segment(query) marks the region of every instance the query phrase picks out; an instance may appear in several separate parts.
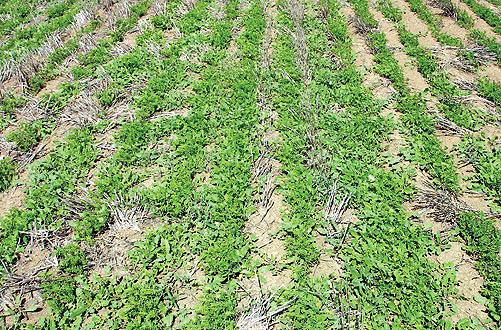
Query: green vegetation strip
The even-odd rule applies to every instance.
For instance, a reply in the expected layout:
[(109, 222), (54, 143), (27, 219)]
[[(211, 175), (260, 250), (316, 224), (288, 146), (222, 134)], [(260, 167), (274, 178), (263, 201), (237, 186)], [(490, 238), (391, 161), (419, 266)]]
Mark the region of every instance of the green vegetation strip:
[[(399, 93), (394, 107), (404, 115), (400, 117), (405, 131), (405, 136), (411, 147), (404, 150), (404, 155), (412, 161), (418, 163), (433, 179), (435, 185), (443, 189), (457, 192), (460, 190), (459, 183), (459, 177), (454, 166), (453, 157), (441, 148), (440, 141), (436, 138), (433, 117), (427, 113), (427, 103), (423, 95), (419, 93), (411, 93), (404, 78), (403, 72), (387, 45), (387, 41), (384, 33), (376, 31), (367, 33), (368, 42), (374, 54), (374, 61), (376, 62), (375, 71), (381, 75), (391, 80), (395, 88)], [(364, 24), (375, 31), (377, 23), (368, 9), (368, 1), (360, 0), (353, 0), (355, 12)], [(401, 12), (393, 12), (393, 19), (401, 19)]]
[[(283, 139), (279, 158), (286, 176), (286, 182), (283, 189), (288, 211), (283, 217), (287, 251), (293, 271), (294, 283), (285, 292), (283, 299), (296, 298), (280, 320), (285, 327), (300, 329), (340, 328), (346, 319), (334, 307), (336, 294), (344, 288), (349, 291), (350, 307), (361, 312), (360, 324), (367, 328), (385, 328), (390, 320), (394, 329), (423, 328), (440, 328), (447, 324), (445, 316), (446, 298), (454, 289), (454, 274), (452, 270), (440, 270), (425, 257), (440, 251), (431, 233), (410, 222), (401, 204), (413, 195), (414, 189), (411, 184), (412, 172), (394, 166), (390, 172), (381, 169), (387, 158), (381, 156), (382, 146), (395, 124), (379, 115), (382, 106), (362, 84), (363, 77), (355, 70), (345, 20), (338, 12), (338, 3), (331, 1), (319, 7), (309, 3), (314, 14), (306, 15), (304, 22), (308, 53), (307, 67), (293, 60), (302, 49), (297, 47), (294, 34), (284, 33), (277, 37), (272, 70), (274, 87), (273, 104), (280, 117), (278, 127)], [(320, 210), (327, 202), (330, 190), (335, 181), (341, 194), (352, 193), (351, 207), (358, 209), (357, 216), (361, 221), (351, 229), (349, 243), (343, 246), (342, 235), (332, 242), (332, 250), (344, 259), (343, 279), (337, 283), (309, 275), (309, 271), (318, 261), (319, 252), (313, 241), (317, 224), (326, 224)], [(297, 27), (292, 17), (282, 10), (277, 18), (283, 31), (295, 31)]]
[[(404, 46), (407, 54), (416, 61), (418, 70), (428, 82), (431, 94), (438, 98), (440, 102), (437, 109), (444, 114), (444, 116), (459, 126), (472, 130), (479, 130), (483, 125), (489, 116), (484, 112), (462, 102), (461, 97), (469, 94), (449, 81), (450, 75), (446, 70), (440, 70), (439, 61), (428, 49), (419, 45), (418, 35), (408, 31), (404, 25), (400, 23), (401, 17), (394, 16), (397, 11), (392, 8), (388, 1), (381, 1), (379, 8), (387, 18), (392, 20), (397, 26), (400, 40)], [(389, 11), (393, 11), (393, 14), (388, 14)]]
[(16, 170), (16, 165), (12, 160), (10, 157), (5, 157), (7, 158), (0, 159), (0, 193), (6, 191), (11, 185), (17, 173)]
[[(418, 16), (421, 19), (427, 24), (428, 28), (433, 36), (438, 40), (441, 45), (446, 45), (450, 46), (463, 47), (463, 45), (460, 39), (449, 35), (445, 33), (440, 32), (440, 25), (441, 23), (439, 19), (431, 13), (427, 5), (421, 0), (405, 0), (409, 3), (411, 11), (415, 12)], [(462, 21), (463, 25), (465, 21), (464, 14), (458, 16), (463, 18), (463, 20), (458, 20), (458, 23)]]
[[(40, 322), (39, 327), (79, 327), (85, 317), (87, 327), (162, 329), (172, 326), (175, 309), (180, 313), (175, 317), (187, 327), (194, 329), (207, 329), (219, 324), (224, 328), (230, 327), (235, 318), (236, 299), (234, 278), (241, 270), (243, 261), (250, 248), (241, 229), (252, 205), (250, 179), (250, 170), (257, 147), (256, 127), (259, 117), (256, 101), (256, 62), (259, 58), (264, 25), (261, 3), (256, 1), (247, 12), (243, 22), (244, 30), (237, 40), (240, 62), (224, 61), (231, 37), (232, 22), (237, 16), (236, 8), (239, 2), (231, 1), (225, 6), (226, 18), (222, 23), (207, 19), (211, 1), (200, 1), (176, 23), (184, 28), (184, 35), (178, 42), (163, 50), (161, 60), (148, 53), (144, 46), (104, 68), (115, 78), (111, 90), (126, 85), (148, 73), (152, 75), (145, 88), (135, 99), (133, 106), (136, 110), (137, 120), (124, 124), (115, 136), (118, 148), (112, 160), (105, 164), (98, 175), (96, 198), (121, 195), (125, 198), (136, 193), (143, 194), (144, 201), (156, 215), (168, 221), (169, 225), (153, 232), (131, 252), (132, 275), (120, 279), (109, 276), (87, 279), (81, 272), (86, 263), (77, 247), (68, 247), (57, 252), (68, 261), (59, 267), (64, 276), (50, 276), (44, 287), (44, 296), (52, 311), (53, 317)], [(177, 272), (192, 255), (187, 254), (192, 250), (201, 256), (204, 270), (209, 276), (211, 283), (205, 290), (198, 317), (191, 322), (186, 317), (186, 311), (179, 311), (175, 291), (182, 285), (189, 286), (188, 277)], [(75, 224), (78, 238), (87, 239), (106, 227), (109, 216), (101, 210), (100, 205), (87, 205), (88, 209)], [(150, 190), (138, 190), (135, 185), (145, 177), (136, 168), (156, 164), (170, 167), (162, 181)], [(211, 139), (215, 140), (210, 169), (211, 184), (196, 193), (195, 186), (201, 184), (194, 178), (207, 168), (207, 146)], [(186, 101), (192, 108), (188, 116), (169, 119), (149, 119), (152, 115), (163, 110), (175, 110), (181, 101)], [(201, 43), (213, 46), (202, 57), (203, 63), (194, 66), (179, 58), (186, 52), (194, 51)], [(202, 80), (191, 81), (195, 96), (180, 95), (179, 91), (186, 87), (186, 71), (198, 69)], [(151, 142), (173, 135), (178, 138), (168, 138), (173, 152), (160, 153), (150, 149)], [(212, 23), (213, 35), (204, 35), (208, 22)], [(103, 317), (96, 315), (96, 310), (107, 310)], [(153, 30), (146, 35), (159, 36)]]
[[(481, 214), (468, 213), (460, 216), (457, 221), (461, 235), (467, 243), (467, 251), (475, 257), (477, 261), (476, 267), (485, 277), (487, 281), (483, 293), (491, 301), (488, 305), (491, 317), (499, 324), (501, 293), (500, 289), (501, 281), (498, 270), (501, 262), (499, 254), (501, 250), (499, 243), (499, 230), (494, 226), (492, 221), (484, 220)], [(477, 172), (472, 178), (483, 192), (492, 197), (499, 203), (500, 192), (499, 187), (501, 182), (498, 169), (501, 164), (501, 155), (499, 147), (488, 145), (483, 137), (477, 138), (466, 136), (457, 148), (460, 154), (464, 156), (466, 160), (472, 163)], [(400, 39), (405, 46), (412, 38), (401, 22), (401, 17), (397, 8), (392, 5), (390, 1), (385, 0), (380, 2), (379, 8), (385, 17), (397, 24)], [(462, 326), (468, 327), (471, 322), (465, 321)], [(410, 44), (416, 46), (417, 40)], [(495, 210), (500, 208), (494, 206)]]
[[(15, 31), (13, 36), (0, 46), (1, 55), (0, 56), (0, 63), (2, 64), (7, 60), (20, 54), (40, 47), (49, 35), (57, 30), (61, 30), (69, 26), (73, 21), (74, 17), (82, 8), (82, 3), (76, 0), (65, 0), (48, 8), (45, 12), (46, 20), (44, 23), (31, 25), (19, 28)], [(29, 17), (29, 14), (23, 12), (19, 17)], [(22, 10), (23, 6), (17, 2), (16, 7)], [(23, 7), (27, 9), (31, 6), (27, 2)]]
[(469, 135), (463, 138), (460, 144), (455, 147), (466, 162), (472, 164), (476, 171), (472, 178), (473, 180), (473, 186), (471, 188), (482, 192), (494, 199), (497, 204), (498, 211), (501, 210), (501, 175), (499, 168), (501, 165), (501, 149), (499, 145), (496, 145), (494, 138), (488, 139), (483, 135), (476, 137)]
[[(498, 327), (500, 323), (501, 313), (501, 258), (500, 254), (501, 248), (501, 231), (495, 227), (495, 220), (487, 219), (481, 214), (476, 214), (471, 212), (462, 214), (458, 220), (459, 231), (461, 235), (465, 240), (467, 245), (467, 252), (475, 258), (476, 262), (475, 266), (485, 280), (482, 293), (491, 300), (488, 302), (482, 302), (488, 307), (490, 315), (496, 322)], [(498, 155), (498, 166), (500, 159)]]
[(486, 47), (491, 51), (497, 54), (498, 58), (497, 64), (501, 66), (501, 43), (497, 42), (496, 38), (494, 37), (488, 37), (485, 31), (473, 30), (469, 33), (469, 35), (468, 36), (473, 39), (479, 44)]
[(501, 18), (499, 14), (495, 13), (489, 8), (480, 4), (474, 0), (460, 0), (464, 3), (467, 4), (470, 9), (492, 27), (494, 32), (501, 35)]

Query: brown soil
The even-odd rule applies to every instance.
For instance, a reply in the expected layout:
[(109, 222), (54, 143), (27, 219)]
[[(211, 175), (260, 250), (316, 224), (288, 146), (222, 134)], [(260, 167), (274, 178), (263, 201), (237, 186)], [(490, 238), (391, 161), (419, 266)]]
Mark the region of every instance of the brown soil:
[(473, 297), (478, 296), (484, 282), (478, 271), (474, 267), (472, 262), (463, 250), (464, 244), (457, 242), (450, 242), (451, 248), (442, 252), (438, 257), (436, 261), (440, 264), (443, 264), (451, 262), (456, 268), (456, 278), (459, 284), (458, 285), (459, 293), (467, 300), (456, 298), (452, 301), (457, 305), (458, 313), (451, 317), (452, 322), (456, 322), (463, 318), (477, 318), (482, 320), (487, 318), (487, 310), (485, 306), (475, 301)]
[(60, 84), (63, 82), (67, 82), (70, 80), (66, 77), (64, 76), (60, 76), (55, 79), (47, 82), (45, 87), (41, 90), (39, 92), (36, 96), (36, 97), (40, 97), (45, 94), (48, 93), (55, 93), (60, 91)]
[(488, 78), (492, 80), (498, 84), (501, 84), (501, 67), (496, 64), (492, 63), (491, 64), (483, 68), (482, 73), (483, 74), (487, 75)]
[(23, 91), (23, 89), (21, 85), (13, 78), (10, 79), (2, 83), (0, 83), (1, 87), (0, 90), (4, 90), (8, 92), (10, 92), (16, 95), (21, 95)]
[(7, 214), (9, 210), (15, 207), (20, 208), (24, 199), (25, 195), (21, 187), (13, 187), (7, 191), (0, 194), (0, 218), (3, 218)]

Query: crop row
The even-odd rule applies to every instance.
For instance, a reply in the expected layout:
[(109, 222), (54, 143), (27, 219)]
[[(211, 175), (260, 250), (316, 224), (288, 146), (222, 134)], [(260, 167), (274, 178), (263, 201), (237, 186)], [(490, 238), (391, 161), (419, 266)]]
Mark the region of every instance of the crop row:
[[(276, 91), (273, 95), (273, 104), (280, 117), (277, 127), (283, 139), (279, 156), (286, 178), (283, 189), (288, 211), (283, 217), (287, 251), (293, 271), (293, 285), (287, 292), (289, 298), (297, 298), (284, 315), (281, 322), (292, 328), (310, 328), (319, 329), (340, 327), (346, 321), (335, 305), (341, 291), (348, 290), (350, 307), (360, 312), (362, 323), (369, 327), (384, 327), (392, 319), (392, 326), (398, 329), (421, 327), (437, 328), (446, 324), (444, 298), (452, 293), (454, 285), (453, 271), (439, 269), (426, 260), (426, 256), (437, 252), (439, 247), (431, 234), (411, 222), (402, 207), (403, 202), (411, 198), (415, 191), (411, 183), (413, 172), (394, 165), (389, 172), (381, 168), (387, 160), (382, 154), (383, 146), (395, 124), (380, 114), (382, 106), (362, 84), (363, 78), (355, 69), (345, 19), (338, 12), (339, 6), (334, 0), (320, 5), (308, 4), (311, 13), (304, 16), (304, 26), (307, 49), (299, 48), (300, 28), (295, 2), (283, 3), (293, 9), (279, 11), (278, 21), (286, 33), (278, 36), (273, 63)], [(330, 227), (332, 251), (344, 260), (343, 279), (338, 282), (310, 276), (309, 271), (318, 261), (319, 250), (314, 241), (316, 230), (324, 232)], [(335, 182), (338, 192), (335, 197), (336, 204), (341, 203), (343, 196), (352, 195), (349, 206), (358, 210), (356, 214), (361, 221), (350, 228), (347, 242), (343, 241), (343, 227), (339, 222), (325, 228), (332, 219), (321, 210), (327, 203)], [(306, 61), (299, 55), (306, 53)]]
[[(451, 191), (459, 191), (459, 179), (454, 167), (453, 158), (441, 148), (440, 141), (436, 138), (433, 118), (427, 111), (427, 103), (422, 94), (418, 93), (411, 93), (410, 89), (406, 84), (402, 70), (387, 46), (387, 41), (384, 33), (375, 31), (368, 34), (368, 38), (371, 49), (375, 53), (374, 58), (376, 64), (375, 71), (390, 80), (399, 94), (396, 100), (395, 108), (403, 114), (401, 118), (406, 137), (411, 146), (410, 150), (406, 151), (407, 157), (416, 162), (429, 173), (436, 185)], [(368, 8), (367, 1), (352, 1), (355, 12), (370, 29), (375, 29), (377, 23)], [(393, 13), (399, 17), (399, 13)]]
[(470, 9), (492, 27), (494, 32), (501, 35), (501, 19), (499, 15), (495, 13), (489, 8), (485, 6), (480, 4), (474, 0), (460, 0), (468, 5)]
[[(496, 254), (499, 249), (498, 240), (499, 231), (493, 226), (492, 222), (484, 221), (481, 214), (469, 213), (458, 217), (457, 222), (460, 228), (460, 232), (467, 243), (469, 251), (478, 258), (477, 268), (488, 277), (490, 282), (486, 287), (484, 294), (491, 299), (492, 303), (490, 306), (491, 315), (497, 323), (499, 320), (499, 278), (496, 272), (492, 275), (485, 271), (486, 259), (497, 268), (501, 259), (497, 257), (492, 258), (492, 253)], [(486, 152), (490, 158), (488, 160), (475, 158), (477, 162), (475, 166), (478, 171), (477, 180), (487, 184), (487, 189), (486, 193), (490, 194), (488, 186), (492, 187), (493, 182), (496, 178), (495, 170), (496, 162), (499, 162), (499, 157), (494, 153), (489, 153), (482, 148), (475, 149), (480, 152)], [(399, 37), (404, 46), (409, 43), (409, 33), (401, 22), (401, 17), (398, 13), (398, 9), (392, 5), (390, 1), (381, 1), (378, 7), (386, 18), (394, 22), (398, 27)], [(465, 146), (471, 143), (466, 137), (462, 143), (464, 151)], [(483, 243), (492, 236), (493, 238), (492, 244)], [(414, 38), (413, 47), (418, 47), (417, 38)], [(475, 152), (470, 149), (470, 155)], [(419, 69), (419, 56), (417, 59)], [(487, 168), (480, 168), (483, 166)]]

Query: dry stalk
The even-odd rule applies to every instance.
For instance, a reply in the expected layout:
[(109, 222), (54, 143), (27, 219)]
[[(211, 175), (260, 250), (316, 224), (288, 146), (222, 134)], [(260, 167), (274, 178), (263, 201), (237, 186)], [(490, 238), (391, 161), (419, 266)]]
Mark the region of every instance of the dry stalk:
[(455, 20), (458, 20), (458, 15), (457, 11), (458, 11), (457, 7), (449, 0), (430, 0), (429, 3), (431, 6), (441, 10), (441, 14), (442, 16), (449, 17)]
[(129, 18), (131, 14), (130, 12), (130, 8), (134, 3), (135, 2), (131, 0), (127, 0), (125, 1), (121, 1), (119, 2), (114, 6), (112, 15), (114, 20), (115, 21), (119, 19), (124, 19)]
[(99, 120), (99, 116), (102, 111), (102, 108), (99, 102), (92, 96), (91, 97), (81, 94), (75, 98), (70, 101), (64, 108), (61, 113), (61, 121), (65, 123), (75, 124), (80, 127), (82, 127), (86, 125), (95, 123)]
[(242, 330), (268, 330), (272, 329), (278, 315), (288, 309), (291, 304), (298, 297), (295, 297), (289, 300), (276, 309), (272, 310), (272, 302), (275, 297), (280, 291), (282, 287), (279, 288), (272, 292), (263, 291), (258, 275), (256, 275), (256, 281), (258, 282), (259, 290), (259, 295), (255, 297), (245, 289), (244, 290), (249, 296), (250, 301), (246, 309), (246, 311), (239, 315), (236, 325), (237, 329)]
[(198, 2), (198, 0), (181, 0), (181, 2), (178, 8), (178, 15), (182, 16), (184, 15), (194, 8), (195, 8), (195, 6)]
[(89, 7), (88, 7), (81, 10), (74, 16), (74, 20), (71, 26), (68, 30), (67, 33), (71, 32), (71, 30), (75, 31), (79, 31), (93, 20), (96, 19), (96, 15), (94, 10)]
[(62, 38), (62, 33), (61, 31), (57, 31), (47, 36), (45, 41), (43, 45), (39, 47), (37, 51), (38, 55), (43, 57), (47, 57), (53, 53), (58, 48), (62, 47), (64, 44)]
[(50, 102), (49, 102), (53, 95), (45, 95), (42, 97), (37, 98), (35, 97), (27, 96), (28, 100), (27, 104), (18, 110), (18, 119), (22, 121), (32, 122), (32, 121), (49, 118), (52, 115), (48, 107)]
[(445, 117), (444, 117), (437, 112), (436, 114), (435, 112), (435, 126), (439, 134), (443, 135), (463, 137), (464, 136), (473, 132), (470, 130), (457, 125), (453, 122)]
[(209, 12), (211, 17), (218, 21), (224, 19), (225, 16), (224, 7), (227, 2), (226, 0), (219, 0), (210, 8)]
[(110, 51), (110, 54), (114, 57), (121, 57), (129, 53), (133, 50), (133, 45), (131, 45), (126, 41), (122, 42), (124, 43), (119, 43), (114, 45)]
[(152, 3), (150, 8), (151, 8), (153, 15), (157, 16), (158, 15), (162, 15), (166, 12), (167, 6), (167, 0), (154, 0)]
[(30, 252), (36, 249), (48, 249), (52, 250), (59, 246), (63, 240), (63, 238), (68, 236), (71, 232), (71, 229), (67, 223), (68, 222), (63, 222), (60, 228), (56, 229), (47, 229), (39, 228), (36, 226), (32, 226), (31, 231), (21, 232), (20, 233), (27, 236), (29, 240), (27, 246), (26, 251)]
[(111, 220), (110, 229), (116, 232), (125, 229), (132, 229), (138, 231), (140, 230), (139, 225), (143, 223), (150, 218), (151, 213), (144, 206), (140, 205), (141, 199), (136, 193), (132, 196), (123, 196), (119, 193), (115, 193), (114, 200), (108, 197), (106, 203), (111, 214)]
[(359, 310), (355, 310), (350, 307), (350, 295), (347, 291), (343, 292), (334, 289), (329, 292), (330, 296), (331, 296), (329, 300), (330, 302), (327, 306), (334, 314), (338, 316), (339, 322), (340, 330), (355, 330), (362, 329), (363, 319), (363, 315)]
[(126, 101), (117, 102), (108, 109), (107, 112), (106, 118), (114, 122), (116, 122), (121, 119), (124, 118), (127, 120), (132, 121), (135, 117), (135, 113), (130, 108), (130, 104), (131, 104), (130, 100), (126, 100)]
[(146, 50), (151, 54), (157, 59), (163, 58), (161, 57), (163, 56), (161, 53), (163, 46), (162, 46), (157, 43), (153, 41), (150, 41), (145, 43)]
[(97, 41), (96, 34), (90, 33), (86, 33), (88, 34), (83, 34), (79, 41), (79, 52), (82, 54), (87, 54), (97, 46)]
[(466, 204), (464, 201), (460, 200), (457, 194), (451, 192), (434, 189), (431, 184), (427, 183), (426, 188), (421, 190), (419, 197), (414, 207), (415, 210), (420, 210), (424, 212), (429, 212), (437, 221), (449, 223), (457, 225), (457, 219), (462, 212), (467, 211), (474, 211), (472, 207)]
[(335, 224), (339, 224), (343, 218), (343, 214), (344, 214), (346, 210), (352, 195), (351, 193), (345, 193), (342, 198), (340, 202), (337, 202), (337, 193), (338, 195), (337, 186), (337, 181), (336, 179), (329, 195), (329, 198), (324, 210), (327, 219), (330, 223)]
[[(454, 96), (452, 101), (456, 103), (461, 103), (476, 107), (476, 108), (485, 112), (495, 117), (499, 117), (501, 115), (499, 111), (500, 111), (499, 107), (493, 102), (482, 97), (475, 95), (465, 95), (463, 96)], [(480, 102), (484, 107), (477, 106)]]
[(303, 71), (303, 79), (307, 84), (311, 79), (311, 73), (308, 64), (308, 58), (309, 58), (306, 40), (306, 34), (305, 30), (303, 26), (304, 16), (304, 6), (300, 1), (296, 0), (288, 0), (285, 9), (289, 14), (293, 22), (295, 27), (294, 32), (284, 28), (284, 32), (288, 34), (291, 38), (295, 47), (296, 51), (296, 61), (298, 65)]
[(362, 21), (358, 15), (351, 15), (350, 18), (350, 22), (355, 28), (357, 32), (358, 33), (362, 35), (366, 38), (368, 38), (368, 35), (378, 29), (378, 27), (373, 27), (369, 25)]
[(327, 225), (326, 226), (326, 231), (327, 237), (332, 238), (342, 238), (340, 246), (344, 243), (345, 238), (349, 228), (349, 223), (346, 230), (339, 230), (339, 225), (343, 222), (344, 218), (344, 214), (350, 201), (352, 194), (350, 193), (346, 193), (341, 197), (339, 202), (336, 200), (340, 199), (338, 198), (337, 179), (332, 186), (327, 203), (324, 209), (325, 216)]
[(97, 3), (97, 7), (99, 10), (103, 10), (104, 12), (108, 12), (110, 11), (112, 7), (115, 2), (114, 0), (98, 0)]
[[(0, 74), (0, 81), (3, 82), (8, 80), (12, 78), (16, 82), (22, 87), (24, 91), (30, 78), (38, 71), (42, 64), (42, 63), (38, 57), (31, 53), (24, 54), (16, 55), (12, 54), (12, 59), (5, 61), (2, 70)], [(19, 57), (15, 59), (13, 58), (19, 56)]]
[(254, 163), (252, 170), (253, 174), (252, 178), (255, 179), (261, 176), (271, 172), (271, 155), (274, 151), (271, 145), (266, 141), (261, 141), (260, 155), (259, 156)]
[[(24, 296), (27, 294), (31, 294), (40, 289), (40, 284), (44, 281), (37, 275), (41, 272), (57, 266), (58, 262), (56, 256), (51, 256), (42, 260), (40, 264), (35, 267), (28, 270), (23, 269), (23, 274), (16, 274), (11, 272), (4, 266), (4, 276), (2, 279), (2, 284), (0, 288), (0, 312), (4, 305), (11, 306), (15, 306), (15, 298), (19, 296)], [(15, 268), (25, 268), (19, 266)]]
[(473, 91), (477, 91), (478, 89), (478, 85), (474, 83), (460, 77), (454, 80), (453, 83), (461, 89), (464, 90)]
[[(442, 58), (440, 66), (443, 70), (449, 67), (454, 67), (467, 72), (476, 72), (478, 66), (483, 66), (488, 65), (492, 62), (497, 61), (497, 54), (493, 52), (483, 45), (474, 44), (464, 48), (449, 46), (437, 46), (430, 49), (435, 56)], [(472, 54), (474, 59), (478, 63), (472, 63), (472, 60), (470, 59), (463, 53), (461, 51)], [(451, 50), (454, 54), (450, 54)]]
[(467, 51), (473, 52), (475, 58), (482, 66), (487, 65), (492, 62), (496, 62), (497, 60), (497, 54), (489, 49), (487, 46), (476, 44), (475, 44), (471, 46), (468, 46), (464, 49)]

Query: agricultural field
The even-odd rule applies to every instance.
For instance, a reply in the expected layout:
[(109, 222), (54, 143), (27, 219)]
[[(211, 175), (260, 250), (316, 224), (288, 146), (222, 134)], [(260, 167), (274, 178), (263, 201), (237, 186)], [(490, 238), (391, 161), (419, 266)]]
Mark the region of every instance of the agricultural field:
[(0, 0), (0, 329), (228, 329), (251, 330), (284, 329), (428, 329), (453, 330), (500, 329), (501, 323), (501, 1), (495, 0)]

